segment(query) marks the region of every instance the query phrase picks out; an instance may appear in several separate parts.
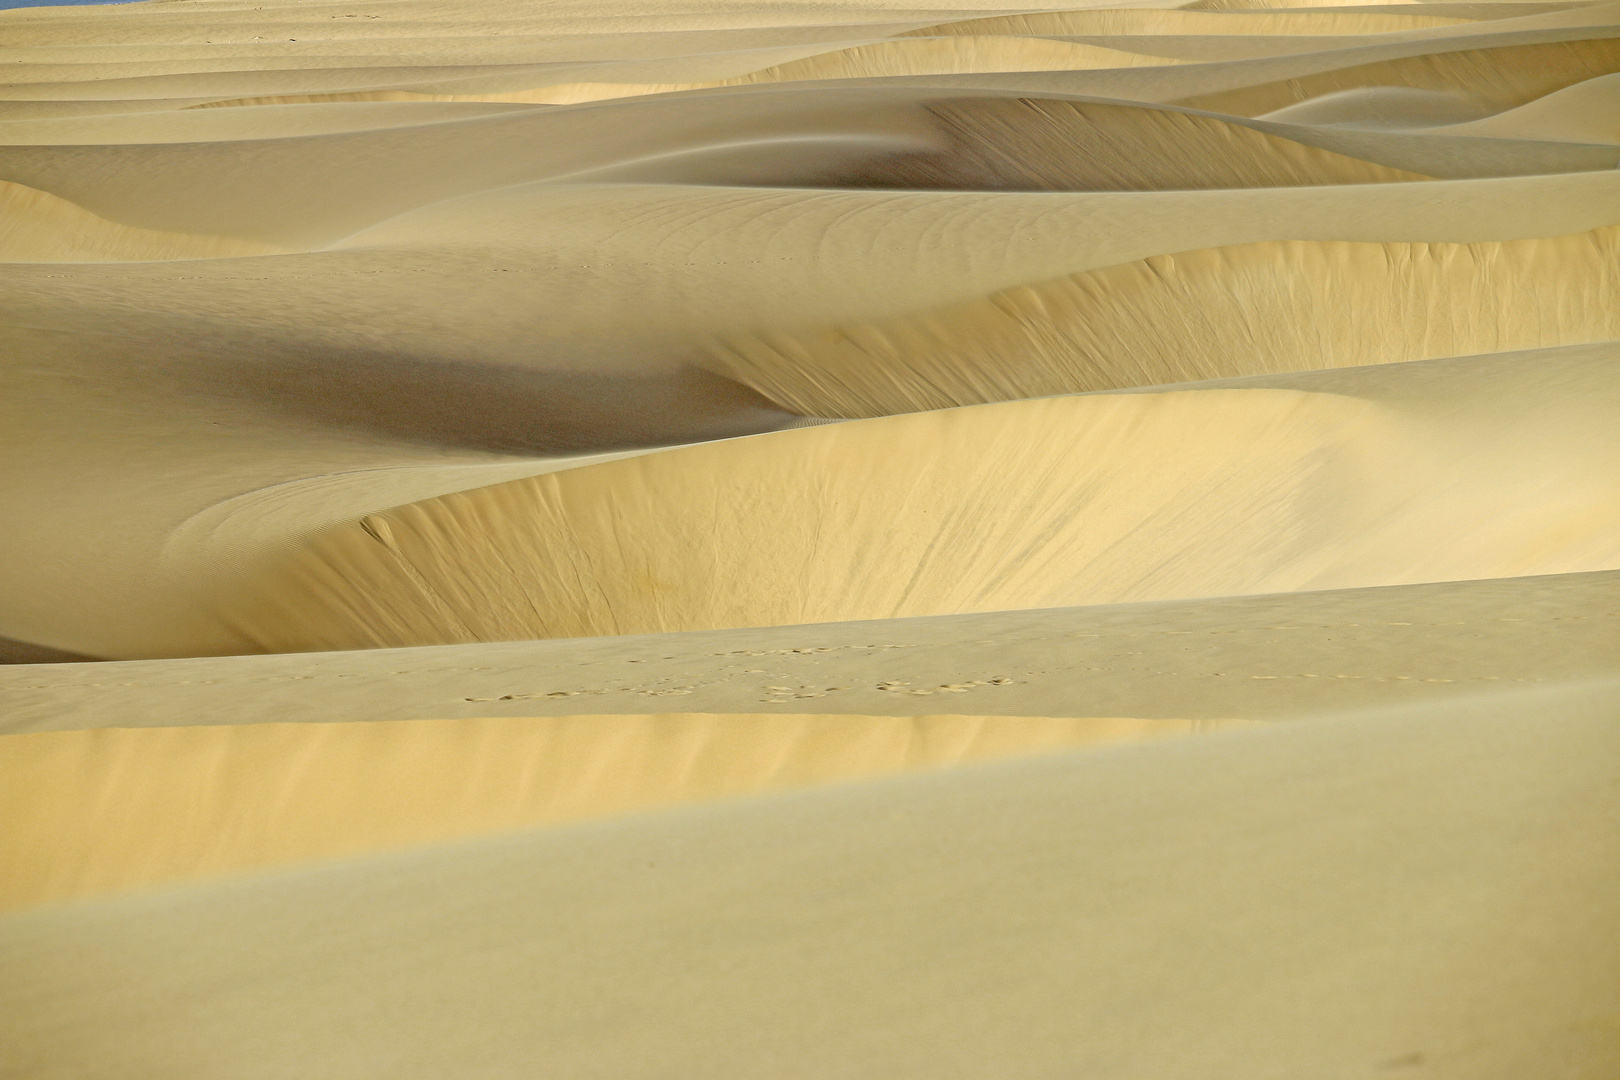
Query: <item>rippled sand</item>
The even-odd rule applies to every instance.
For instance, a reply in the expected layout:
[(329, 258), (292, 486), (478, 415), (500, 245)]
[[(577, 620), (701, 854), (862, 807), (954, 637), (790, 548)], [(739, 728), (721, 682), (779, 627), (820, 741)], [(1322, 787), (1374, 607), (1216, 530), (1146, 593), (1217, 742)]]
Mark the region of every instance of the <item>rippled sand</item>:
[(1607, 1080), (1620, 1072), (1620, 3), (1244, 1), (1058, 10), (750, 0), (624, 5), (597, 0), (149, 0), (121, 6), (0, 10), (0, 521), (0, 1076), (25, 1078), (1048, 1077), (1257, 1080), (1352, 1076)]

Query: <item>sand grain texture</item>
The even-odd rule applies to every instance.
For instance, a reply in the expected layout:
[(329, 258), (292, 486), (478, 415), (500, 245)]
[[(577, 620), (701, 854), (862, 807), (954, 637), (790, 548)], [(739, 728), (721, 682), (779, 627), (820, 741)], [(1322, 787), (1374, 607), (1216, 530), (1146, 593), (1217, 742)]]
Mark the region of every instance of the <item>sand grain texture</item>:
[(0, 741), (0, 787), (8, 830), (0, 842), (0, 911), (229, 873), (674, 805), (1073, 747), (1214, 730), (1236, 722), (1092, 718), (796, 715), (779, 713), (618, 715), (325, 724), (249, 724), (127, 729), (107, 728), (13, 736)]

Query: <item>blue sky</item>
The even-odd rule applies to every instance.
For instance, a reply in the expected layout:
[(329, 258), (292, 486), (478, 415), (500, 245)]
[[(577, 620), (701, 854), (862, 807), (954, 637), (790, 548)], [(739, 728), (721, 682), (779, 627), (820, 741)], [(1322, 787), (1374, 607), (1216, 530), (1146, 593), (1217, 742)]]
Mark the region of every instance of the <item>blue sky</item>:
[(99, 4), (133, 2), (133, 0), (0, 0), (0, 9), (55, 6), (65, 6), (69, 4)]

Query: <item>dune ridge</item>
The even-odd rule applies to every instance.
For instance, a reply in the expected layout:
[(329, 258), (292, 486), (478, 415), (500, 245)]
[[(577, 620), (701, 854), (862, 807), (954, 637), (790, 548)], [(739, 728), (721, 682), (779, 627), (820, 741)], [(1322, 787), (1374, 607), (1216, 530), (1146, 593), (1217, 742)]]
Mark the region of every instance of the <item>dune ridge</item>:
[(1620, 1), (1147, 0), (1117, 7), (919, 0), (147, 0), (0, 12), (0, 1077), (58, 1080), (608, 1076), (1252, 1080), (1421, 1074), (1434, 1080), (1611, 1080), (1616, 1073), (1615, 741), (1620, 663), (1620, 97)]
[(1359, 366), (1610, 340), (1620, 335), (1620, 322), (1609, 299), (1616, 294), (1620, 231), (1613, 227), (1568, 237), (1462, 245), (1322, 242), (1259, 243), (1165, 255), (993, 294), (985, 299), (904, 320), (830, 327), (811, 336), (780, 333), (726, 341), (715, 349), (715, 368), (792, 410), (812, 415), (862, 417), (1020, 398), (1286, 371)]
[[(1053, 398), (917, 413), (676, 450), (467, 491), (377, 514), (323, 535), (220, 611), (235, 632), (264, 650), (379, 647), (538, 637), (638, 633), (1422, 581), (1426, 574), (1484, 577), (1614, 568), (1614, 496), (1599, 470), (1553, 494), (1536, 462), (1565, 454), (1602, 455), (1611, 349), (1549, 354), (1539, 365), (1451, 362), (1440, 379), (1424, 379), (1423, 364), (1386, 369), (1392, 377), (1351, 393), (1256, 387)], [(1535, 398), (1583, 402), (1590, 427), (1543, 432), (1535, 421), (1499, 426), (1508, 397), (1521, 406)], [(916, 446), (888, 467), (872, 467), (881, 447)], [(1473, 468), (1496, 476), (1489, 496), (1474, 484)], [(739, 576), (724, 592), (712, 585), (728, 572)], [(1516, 494), (1510, 476), (1522, 470), (1527, 486)], [(1437, 545), (1446, 557), (1426, 572)]]
[(1088, 713), (1152, 718), (1285, 720), (1334, 708), (1441, 703), (1492, 691), (1605, 677), (1620, 643), (1620, 570), (1175, 601), (679, 633), (386, 649), (0, 666), (0, 733), (211, 724), (228, 715), (235, 724), (569, 715), (582, 712), (639, 714), (672, 699), (681, 710), (715, 713), (832, 713), (893, 716), (937, 714), (948, 701), (954, 713), (1039, 717), (1079, 700)]
[[(922, 1076), (947, 1060), (916, 1049), (944, 1044), (952, 1067), (1033, 1078), (1078, 1060), (1123, 1077), (1276, 1078), (1321, 1067), (1396, 1070), (1417, 1059), (1448, 1078), (1554, 1069), (1601, 1077), (1618, 1061), (1609, 1017), (1618, 996), (1615, 915), (1614, 680), (1507, 695), (1485, 704), (1365, 713), (1080, 753), (1033, 757), (523, 833), (26, 912), (0, 919), (0, 954), (29, 979), (0, 981), (7, 1064), (45, 1079), (166, 1069), (179, 1055), (153, 1025), (175, 1023), (190, 1074), (235, 1078), (312, 1061), (379, 1062), (412, 1079), (468, 1068), (485, 1077), (521, 1076), (541, 1054), (562, 1074), (753, 1076), (764, 1059), (786, 1076), (810, 1078), (853, 1063), (871, 1075)], [(994, 1008), (992, 1024), (967, 1026), (956, 1004), (968, 999)], [(1277, 1022), (1326, 1012), (1339, 1014), (1330, 1027)], [(299, 1024), (295, 1042), (267, 1018)]]
[(182, 259), (213, 259), (273, 254), (281, 249), (233, 237), (184, 234), (129, 226), (105, 219), (51, 193), (0, 180), (0, 262), (162, 261)]
[(10, 825), (0, 840), (0, 912), (240, 872), (717, 799), (1017, 755), (1217, 730), (1240, 722), (1086, 718), (665, 713), (661, 714), (434, 720), (335, 724), (268, 724), (89, 730), (0, 737), (0, 798)]

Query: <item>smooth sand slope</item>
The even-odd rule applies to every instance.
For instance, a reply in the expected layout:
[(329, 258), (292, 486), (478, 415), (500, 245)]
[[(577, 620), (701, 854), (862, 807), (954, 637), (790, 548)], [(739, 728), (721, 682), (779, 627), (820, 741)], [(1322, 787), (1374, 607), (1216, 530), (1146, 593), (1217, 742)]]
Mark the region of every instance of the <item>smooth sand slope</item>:
[[(1245, 184), (1266, 169), (1294, 184), (1301, 159), (1270, 144), (1197, 143), (1175, 123), (1218, 123), (1201, 114), (1003, 93), (964, 102), (960, 91), (845, 82), (826, 89), (803, 83), (469, 115), (465, 104), (433, 103), (360, 103), (114, 113), (51, 140), (52, 118), (23, 119), (41, 141), (0, 152), (19, 212), (4, 219), (16, 263), (6, 270), (9, 500), (28, 509), (5, 538), (5, 636), (95, 656), (170, 655), (253, 647), (173, 610), (217, 590), (216, 574), (288, 539), (377, 509), (555, 467), (535, 455), (580, 454), (780, 428), (799, 415), (855, 416), (1237, 374), (1406, 360), (1611, 339), (1616, 174), (1611, 151), (1599, 171), (1424, 182), (1349, 183), (1329, 170), (1305, 188), (1006, 192), (1053, 167), (1087, 172), (1058, 186)], [(236, 523), (222, 552), (176, 563), (169, 541), (188, 524), (224, 516)], [(990, 186), (990, 191), (828, 187), (851, 183)], [(242, 504), (270, 502), (277, 522), (252, 529)], [(201, 255), (274, 248), (287, 254), (215, 260)]]
[(505, 1077), (532, 1075), (536, 1060), (565, 1076), (772, 1075), (1230, 1077), (1411, 1073), (1440, 1077), (1609, 1076), (1620, 1063), (1616, 846), (1617, 687), (1612, 681), (1447, 708), (1388, 712), (951, 770), (557, 829), (25, 914), (0, 920), (5, 1068), (33, 1077), (260, 1077), (280, 1074)]
[(747, 714), (660, 714), (322, 724), (242, 724), (135, 729), (107, 728), (0, 737), (0, 806), (8, 825), (0, 841), (0, 910), (234, 872), (700, 801), (1074, 747), (1208, 731), (1242, 722), (1084, 718)]
[(6, 733), (196, 724), (314, 722), (603, 713), (644, 714), (654, 710), (922, 715), (943, 712), (1037, 717), (1070, 708), (1091, 716), (1288, 719), (1336, 707), (1432, 702), (1533, 683), (1620, 676), (1620, 571), (1580, 574), (802, 626), (340, 652), (99, 663), (0, 666), (0, 709)]
[(0, 1078), (850, 1076), (1241, 1078), (1396, 1076), (1610, 1080), (1620, 1068), (1614, 831), (1620, 656), (1620, 3), (1219, 1), (1036, 9), (1000, 0), (949, 10), (918, 0), (286, 0), (154, 0), (0, 12), (0, 1063)]
[(1620, 567), (1620, 467), (1613, 359), (1606, 348), (1390, 367), (1324, 380), (1323, 393), (1263, 386), (1044, 399), (823, 427), (648, 455), (452, 495), (375, 515), (324, 535), (220, 616), (265, 652), (784, 624), (1590, 570)]

